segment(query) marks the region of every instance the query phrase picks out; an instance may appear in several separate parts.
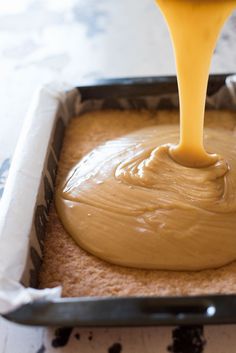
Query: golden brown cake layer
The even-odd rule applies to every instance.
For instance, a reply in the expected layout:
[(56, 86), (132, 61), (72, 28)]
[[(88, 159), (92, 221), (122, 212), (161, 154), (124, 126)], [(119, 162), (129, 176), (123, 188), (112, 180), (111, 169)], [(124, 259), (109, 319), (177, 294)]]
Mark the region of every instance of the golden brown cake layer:
[[(48, 225), (46, 232), (43, 264), (40, 275), (40, 287), (51, 287), (59, 285), (63, 285), (63, 296), (120, 296), (143, 295), (187, 295), (217, 293), (236, 293), (236, 262), (215, 270), (208, 270), (196, 272), (183, 272), (134, 269), (116, 266), (105, 262), (89, 254), (77, 246), (73, 240), (65, 231), (58, 217), (53, 204), (51, 206)], [(102, 143), (144, 127), (169, 123), (178, 123), (178, 116), (176, 112), (122, 111), (104, 111), (86, 114), (71, 121), (67, 129), (59, 165), (57, 184), (68, 172), (74, 164), (95, 147)], [(211, 111), (206, 114), (206, 126), (231, 130), (234, 135), (236, 121), (236, 114), (229, 112), (221, 112)]]

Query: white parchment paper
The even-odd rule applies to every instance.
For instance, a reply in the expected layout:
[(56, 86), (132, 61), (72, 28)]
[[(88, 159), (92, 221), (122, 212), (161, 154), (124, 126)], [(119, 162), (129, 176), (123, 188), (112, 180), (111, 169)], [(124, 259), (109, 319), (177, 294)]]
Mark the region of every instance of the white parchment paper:
[[(0, 205), (0, 313), (4, 313), (14, 309), (33, 300), (47, 298), (54, 298), (60, 296), (61, 292), (61, 288), (38, 290), (30, 288), (24, 288), (19, 282), (25, 268), (33, 217), (44, 164), (44, 160), (48, 150), (50, 138), (57, 114), (59, 105), (64, 108), (63, 117), (66, 124), (69, 117), (69, 107), (67, 106), (68, 96), (65, 92), (72, 88), (67, 85), (59, 84), (51, 84), (38, 92), (30, 108), (23, 127), (16, 149), (3, 195)], [(69, 95), (78, 95), (78, 91), (72, 90)]]

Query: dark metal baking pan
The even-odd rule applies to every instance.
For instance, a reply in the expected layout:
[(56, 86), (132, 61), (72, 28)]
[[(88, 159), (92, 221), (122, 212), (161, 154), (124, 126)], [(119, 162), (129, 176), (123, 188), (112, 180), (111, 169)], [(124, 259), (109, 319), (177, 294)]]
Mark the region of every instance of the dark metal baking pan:
[[(165, 297), (94, 298), (63, 298), (52, 301), (40, 301), (25, 305), (10, 313), (3, 316), (7, 319), (19, 323), (29, 325), (95, 326), (138, 326), (171, 325), (208, 324), (225, 324), (236, 323), (236, 295), (211, 295), (207, 296)], [(106, 99), (154, 96), (158, 94), (168, 94), (177, 93), (177, 88), (176, 77), (157, 77), (135, 78), (117, 79), (98, 81), (94, 84), (78, 87), (83, 101), (90, 99)], [(208, 95), (214, 94), (224, 85), (227, 75), (214, 75), (210, 76), (208, 87)]]
[(59, 325), (68, 326), (88, 326), (92, 327), (103, 326), (144, 326), (167, 325), (212, 324), (227, 324), (236, 322), (236, 295), (221, 295), (219, 296), (177, 297), (168, 297), (164, 298), (150, 297), (108, 298), (75, 298), (61, 299), (50, 302), (37, 302), (23, 306), (11, 313), (4, 315), (6, 319), (19, 323), (29, 325), (50, 325), (55, 326)]
[[(128, 97), (126, 98), (136, 97), (155, 96), (155, 95), (176, 93), (178, 92), (177, 81), (176, 76), (162, 76), (158, 77), (151, 77), (129, 78), (110, 79), (104, 80), (97, 80), (94, 84), (78, 87), (82, 95), (82, 100), (93, 99), (111, 98)], [(209, 96), (217, 92), (225, 83), (225, 78), (233, 74), (226, 74), (210, 75), (208, 86), (207, 94)]]

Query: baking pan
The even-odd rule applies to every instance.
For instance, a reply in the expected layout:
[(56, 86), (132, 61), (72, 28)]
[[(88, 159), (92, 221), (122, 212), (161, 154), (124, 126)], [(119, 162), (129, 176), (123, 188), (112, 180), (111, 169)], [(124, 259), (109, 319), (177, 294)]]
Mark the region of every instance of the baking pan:
[[(202, 296), (172, 297), (154, 297), (100, 298), (96, 297), (82, 298), (63, 298), (50, 301), (38, 301), (24, 305), (3, 316), (8, 320), (27, 325), (33, 325), (96, 326), (136, 326), (210, 324), (225, 324), (236, 323), (236, 295), (206, 295)], [(126, 109), (128, 105), (123, 102), (128, 99), (130, 108), (145, 108), (145, 97), (162, 97), (158, 104), (158, 109), (173, 109), (178, 107), (178, 100), (176, 76), (163, 77), (127, 78), (122, 79), (100, 80), (92, 84), (78, 87), (83, 104), (89, 101), (95, 102), (102, 101), (103, 103), (99, 105), (101, 109), (112, 108)], [(225, 88), (225, 80), (228, 75), (210, 75), (208, 87), (208, 98)], [(55, 154), (59, 154), (62, 143), (64, 126), (59, 124), (54, 137)], [(37, 270), (28, 285), (37, 287)], [(34, 263), (38, 262), (38, 269), (40, 265), (40, 261), (32, 249), (31, 254)], [(52, 199), (53, 192), (49, 187), (47, 205)], [(226, 102), (220, 108), (230, 107), (230, 103)], [(55, 181), (55, 164), (51, 171)], [(207, 105), (211, 106), (209, 98)], [(45, 224), (41, 217), (41, 224)], [(117, 104), (119, 100), (123, 104)], [(41, 239), (41, 247), (43, 243)]]

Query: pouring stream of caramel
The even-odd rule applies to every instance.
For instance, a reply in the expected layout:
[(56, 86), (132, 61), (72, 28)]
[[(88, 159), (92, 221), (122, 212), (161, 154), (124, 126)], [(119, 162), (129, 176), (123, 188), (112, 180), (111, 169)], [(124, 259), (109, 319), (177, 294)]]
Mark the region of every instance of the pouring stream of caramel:
[(211, 60), (218, 36), (225, 22), (236, 5), (236, 0), (156, 0), (167, 22), (170, 32), (174, 49), (177, 73), (180, 103), (180, 139), (179, 144), (171, 149), (170, 153), (176, 161), (186, 166), (195, 167), (202, 167), (215, 163), (218, 158), (217, 154), (210, 154), (205, 151), (203, 141), (203, 130), (206, 92)]

